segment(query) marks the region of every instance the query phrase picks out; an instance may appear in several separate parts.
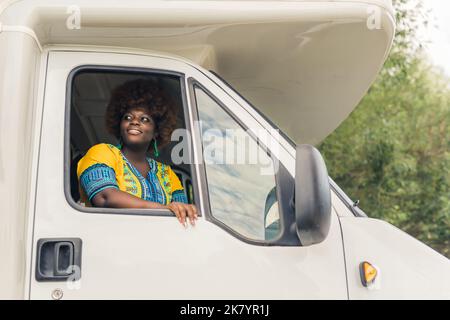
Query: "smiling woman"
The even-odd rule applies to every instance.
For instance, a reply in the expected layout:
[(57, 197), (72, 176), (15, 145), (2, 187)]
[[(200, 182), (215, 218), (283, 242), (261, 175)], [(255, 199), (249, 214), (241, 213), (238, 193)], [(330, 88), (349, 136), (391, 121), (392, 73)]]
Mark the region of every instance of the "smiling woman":
[[(77, 175), (79, 182), (80, 202), (88, 206), (107, 208), (169, 209), (176, 215), (181, 223), (185, 225), (187, 218), (193, 226), (197, 217), (197, 211), (195, 206), (189, 204), (183, 185), (177, 175), (170, 166), (154, 159), (160, 157), (158, 148), (167, 145), (170, 141), (171, 134), (177, 125), (176, 103), (167, 90), (161, 83), (153, 79), (137, 78), (119, 85), (112, 92), (106, 110), (105, 122), (107, 131), (118, 140), (118, 144), (100, 143), (93, 145), (78, 162), (77, 169)], [(149, 157), (150, 151), (154, 157)]]

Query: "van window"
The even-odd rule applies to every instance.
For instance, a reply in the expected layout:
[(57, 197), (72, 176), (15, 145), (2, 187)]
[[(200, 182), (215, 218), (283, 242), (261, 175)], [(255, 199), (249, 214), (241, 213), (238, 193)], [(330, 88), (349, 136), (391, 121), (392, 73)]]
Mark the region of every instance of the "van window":
[(209, 196), (211, 214), (213, 218), (239, 234), (251, 240), (270, 240), (275, 238), (280, 234), (279, 213), (276, 189), (275, 171), (274, 164), (271, 158), (258, 144), (255, 139), (212, 98), (201, 88), (195, 87), (194, 91), (196, 99), (202, 137), (204, 159)]
[[(170, 95), (173, 100), (176, 117), (175, 129), (186, 129), (185, 110), (182, 86), (184, 82), (182, 76), (169, 73), (147, 71), (125, 70), (121, 68), (106, 68), (85, 67), (75, 72), (71, 79), (70, 88), (70, 112), (70, 159), (65, 160), (71, 162), (67, 165), (70, 169), (70, 194), (74, 202), (81, 206), (86, 206), (80, 193), (81, 190), (77, 176), (77, 166), (79, 161), (92, 146), (102, 143), (118, 146), (121, 142), (107, 131), (105, 115), (112, 91), (117, 87), (129, 81), (144, 79), (152, 82)], [(189, 203), (194, 203), (194, 194), (191, 176), (191, 167), (189, 163), (174, 163), (171, 158), (172, 149), (180, 142), (176, 140), (171, 142), (158, 150), (159, 154), (155, 157), (154, 150), (148, 152), (149, 157), (165, 165), (169, 165), (173, 171), (178, 177), (183, 187)], [(128, 209), (119, 209), (125, 211)]]

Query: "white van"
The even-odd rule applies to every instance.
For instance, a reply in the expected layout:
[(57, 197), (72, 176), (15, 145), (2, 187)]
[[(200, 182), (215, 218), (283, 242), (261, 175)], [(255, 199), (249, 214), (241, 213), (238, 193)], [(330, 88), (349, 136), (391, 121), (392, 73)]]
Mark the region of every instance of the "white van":
[[(394, 14), (390, 0), (271, 1), (23, 0), (1, 0), (0, 5), (0, 190), (2, 198), (0, 213), (0, 299), (367, 299), (450, 298), (450, 264), (448, 259), (386, 222), (369, 218), (330, 180), (319, 152), (311, 146), (320, 142), (342, 122), (356, 106), (374, 80), (389, 52), (395, 31)], [(169, 162), (180, 177), (190, 202), (197, 206), (200, 216), (195, 227), (183, 228), (168, 210), (86, 208), (80, 201), (74, 169), (79, 158), (95, 143), (117, 143), (104, 129), (104, 111), (112, 89), (128, 79), (151, 78), (165, 86), (179, 102), (178, 129), (187, 129), (188, 161), (178, 164), (170, 163), (177, 141), (161, 152), (161, 161)], [(255, 150), (264, 160), (261, 164), (217, 165), (204, 158), (206, 149), (216, 148), (205, 143), (205, 128), (213, 128), (220, 134), (231, 128), (242, 133), (249, 145), (233, 140), (232, 147)], [(257, 174), (261, 168), (270, 173)], [(228, 138), (219, 135), (217, 142)]]

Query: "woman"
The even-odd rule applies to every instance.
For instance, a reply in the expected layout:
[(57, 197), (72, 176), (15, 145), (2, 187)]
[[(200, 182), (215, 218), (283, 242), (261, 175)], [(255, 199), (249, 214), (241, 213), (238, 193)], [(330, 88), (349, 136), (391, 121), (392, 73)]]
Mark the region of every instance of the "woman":
[(88, 206), (116, 208), (131, 208), (168, 209), (174, 213), (182, 225), (187, 226), (187, 217), (193, 226), (197, 217), (197, 210), (195, 206), (187, 204), (187, 199), (179, 179), (169, 166), (163, 164), (147, 156), (147, 152), (152, 150), (154, 155), (158, 158), (158, 147), (170, 142), (170, 136), (176, 124), (176, 116), (171, 98), (158, 86), (154, 82), (143, 79), (137, 79), (126, 83), (116, 88), (113, 92), (106, 113), (106, 126), (109, 132), (119, 139), (119, 145), (115, 146), (108, 144), (98, 144), (90, 148), (87, 153), (78, 163), (77, 174), (79, 181), (82, 201)]

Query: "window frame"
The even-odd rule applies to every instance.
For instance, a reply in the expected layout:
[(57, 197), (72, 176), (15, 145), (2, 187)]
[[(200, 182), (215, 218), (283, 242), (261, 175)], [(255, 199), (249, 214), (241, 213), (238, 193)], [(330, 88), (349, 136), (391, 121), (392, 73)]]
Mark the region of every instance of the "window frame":
[[(194, 121), (199, 121), (199, 115), (195, 92), (196, 87), (202, 90), (206, 94), (229, 116), (245, 131), (246, 131), (257, 144), (269, 156), (272, 161), (277, 160), (280, 168), (274, 174), (278, 208), (280, 223), (280, 232), (276, 238), (269, 240), (258, 240), (249, 238), (236, 231), (226, 224), (219, 220), (212, 214), (209, 187), (207, 180), (206, 167), (203, 156), (203, 146), (202, 135), (199, 128), (195, 128), (195, 137), (197, 144), (201, 150), (196, 150), (193, 152), (198, 152), (202, 160), (199, 164), (199, 170), (202, 188), (202, 197), (204, 200), (204, 213), (206, 220), (216, 225), (234, 237), (248, 244), (263, 246), (300, 246), (300, 242), (294, 228), (291, 227), (295, 220), (295, 211), (292, 205), (292, 197), (294, 193), (295, 180), (292, 177), (281, 161), (272, 154), (269, 148), (262, 143), (248, 128), (243, 121), (238, 118), (232, 111), (203, 84), (193, 77), (188, 77), (188, 83), (189, 97), (191, 103)], [(234, 102), (238, 105), (242, 107), (238, 102)], [(243, 111), (247, 112), (243, 107)]]
[[(71, 149), (70, 139), (71, 137), (71, 116), (72, 100), (73, 84), (75, 77), (79, 74), (87, 71), (96, 72), (123, 73), (130, 74), (134, 73), (139, 74), (165, 75), (178, 77), (180, 84), (182, 109), (184, 114), (184, 120), (187, 131), (192, 132), (187, 100), (186, 77), (184, 73), (171, 70), (167, 70), (155, 68), (137, 67), (129, 67), (109, 65), (86, 64), (78, 66), (72, 69), (67, 77), (65, 97), (64, 136), (63, 177), (64, 192), (65, 198), (68, 204), (77, 212), (93, 214), (130, 215), (137, 216), (164, 216), (177, 218), (169, 209), (145, 209), (123, 208), (109, 208), (87, 207), (82, 206), (75, 202), (72, 197), (70, 184), (71, 180), (70, 173), (72, 159), (70, 155)], [(197, 180), (196, 168), (193, 159), (192, 151), (189, 155), (190, 159), (191, 181), (194, 193), (194, 203), (199, 209), (200, 203), (200, 186)], [(192, 150), (192, 133), (189, 142), (189, 149)], [(201, 217), (202, 213), (198, 209), (198, 216)]]

